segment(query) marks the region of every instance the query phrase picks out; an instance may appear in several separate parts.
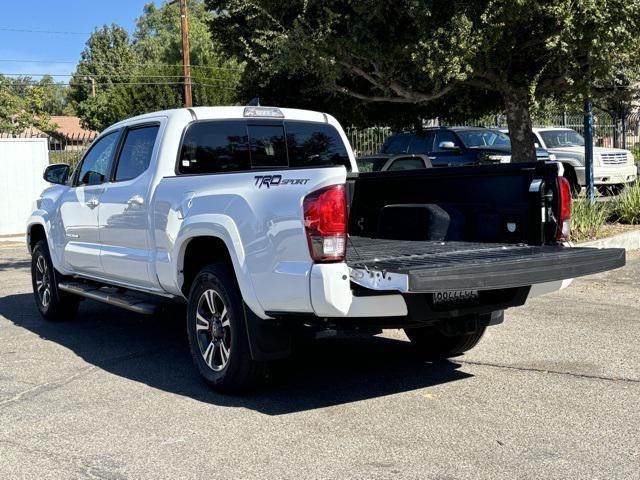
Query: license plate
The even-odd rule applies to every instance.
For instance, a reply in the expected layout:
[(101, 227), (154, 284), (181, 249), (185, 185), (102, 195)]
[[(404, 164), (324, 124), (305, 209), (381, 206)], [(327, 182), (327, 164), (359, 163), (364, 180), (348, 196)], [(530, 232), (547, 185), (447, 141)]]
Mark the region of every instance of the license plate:
[(463, 304), (474, 304), (479, 298), (478, 290), (458, 290), (456, 291), (445, 291), (433, 293), (433, 302), (434, 306), (458, 305)]

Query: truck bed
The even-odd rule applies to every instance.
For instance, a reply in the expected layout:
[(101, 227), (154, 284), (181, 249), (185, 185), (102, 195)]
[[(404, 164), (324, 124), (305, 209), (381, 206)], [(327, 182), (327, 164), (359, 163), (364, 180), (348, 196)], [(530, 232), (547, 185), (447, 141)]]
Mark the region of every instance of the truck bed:
[(347, 250), (347, 262), (352, 272), (352, 281), (366, 287), (378, 290), (397, 289), (407, 292), (431, 292), (453, 290), (487, 290), (517, 287), (578, 277), (621, 267), (625, 264), (625, 249), (570, 248), (562, 246), (531, 246), (523, 244), (508, 244), (442, 241), (412, 241), (377, 239), (350, 236)]

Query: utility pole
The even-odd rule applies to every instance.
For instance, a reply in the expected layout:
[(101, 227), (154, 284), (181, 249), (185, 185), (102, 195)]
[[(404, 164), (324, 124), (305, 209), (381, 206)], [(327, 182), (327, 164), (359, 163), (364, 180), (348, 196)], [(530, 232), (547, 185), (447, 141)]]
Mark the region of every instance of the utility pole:
[(590, 203), (593, 204), (595, 200), (593, 168), (593, 122), (592, 103), (588, 98), (584, 104), (584, 117), (585, 161), (585, 176), (587, 191), (587, 197)]
[(91, 97), (95, 97), (96, 95), (95, 78), (92, 76), (84, 76), (85, 80), (89, 80), (91, 83)]
[(185, 107), (192, 107), (192, 90), (190, 66), (190, 52), (188, 32), (187, 4), (187, 0), (179, 0), (180, 6), (181, 23), (182, 45), (183, 60), (184, 80), (184, 103)]

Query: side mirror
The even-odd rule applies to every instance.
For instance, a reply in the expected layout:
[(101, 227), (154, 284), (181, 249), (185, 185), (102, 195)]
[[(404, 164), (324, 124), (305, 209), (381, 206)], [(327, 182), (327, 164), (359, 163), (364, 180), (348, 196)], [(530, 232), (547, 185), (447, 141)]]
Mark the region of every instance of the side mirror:
[(443, 141), (438, 145), (439, 149), (444, 150), (459, 150), (459, 148), (451, 141)]
[(67, 164), (54, 164), (47, 166), (43, 174), (44, 180), (50, 183), (64, 185), (69, 177), (70, 171), (70, 166)]

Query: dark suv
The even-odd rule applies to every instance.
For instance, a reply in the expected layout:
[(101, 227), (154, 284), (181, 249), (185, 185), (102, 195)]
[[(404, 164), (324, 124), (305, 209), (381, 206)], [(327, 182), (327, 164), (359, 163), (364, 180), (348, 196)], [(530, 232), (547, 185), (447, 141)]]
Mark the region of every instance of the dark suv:
[[(437, 127), (435, 128), (427, 128), (417, 133), (409, 132), (395, 134), (389, 137), (382, 146), (380, 153), (387, 154), (420, 154), (427, 155), (434, 166), (459, 166), (476, 164), (499, 163), (509, 163), (511, 155), (510, 137), (496, 129), (476, 127)], [(543, 149), (538, 148), (537, 153), (537, 160), (549, 160), (549, 154)]]

